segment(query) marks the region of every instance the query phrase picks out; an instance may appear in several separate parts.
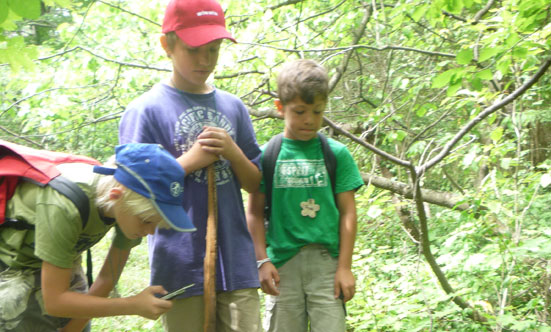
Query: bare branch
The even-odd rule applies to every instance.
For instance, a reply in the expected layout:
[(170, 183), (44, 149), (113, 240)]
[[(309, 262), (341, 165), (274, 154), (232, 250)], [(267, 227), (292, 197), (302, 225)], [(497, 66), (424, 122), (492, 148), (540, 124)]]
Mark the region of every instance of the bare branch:
[(286, 6), (290, 5), (294, 5), (298, 3), (303, 2), (303, 0), (287, 0), (287, 1), (274, 5), (268, 7), (267, 9), (272, 10), (273, 10)]
[(86, 52), (93, 56), (103, 60), (109, 62), (124, 66), (143, 69), (154, 70), (158, 71), (171, 72), (172, 70), (168, 68), (153, 67), (153, 66), (137, 64), (126, 62), (121, 61), (108, 58), (102, 55), (97, 54), (93, 51), (87, 48), (80, 46), (76, 46), (72, 48), (65, 50), (61, 52), (44, 57), (38, 58), (37, 61), (42, 61), (50, 59), (55, 57), (59, 57), (75, 51), (81, 50)]
[(413, 165), (408, 161), (402, 160), (374, 146), (359, 138), (345, 130), (340, 127), (326, 117), (324, 115), (324, 120), (326, 124), (330, 126), (333, 130), (347, 137), (355, 142), (360, 145), (379, 155), (384, 158), (394, 163), (407, 168), (411, 167)]
[(250, 74), (259, 74), (263, 75), (266, 73), (261, 71), (255, 70), (251, 70), (253, 71), (249, 71), (233, 73), (225, 75), (215, 75), (214, 79), (224, 79), (235, 78), (240, 76), (244, 76)]
[(96, 0), (96, 1), (104, 4), (113, 8), (117, 9), (121, 11), (137, 17), (150, 23), (155, 25), (159, 27), (161, 26), (161, 24), (143, 16), (130, 11), (125, 9), (121, 7), (102, 0)]
[[(340, 80), (346, 69), (352, 55), (352, 52), (347, 52), (340, 65), (337, 69), (336, 74), (331, 77), (329, 84), (329, 91), (332, 91)], [(358, 43), (361, 38), (368, 23), (371, 17), (371, 6), (365, 6), (365, 13), (362, 19), (361, 23), (354, 33), (354, 37), (353, 44)]]
[(474, 24), (478, 23), (482, 17), (484, 15), (490, 10), (493, 5), (495, 1), (496, 0), (489, 0), (484, 8), (483, 8), (474, 16), (473, 23)]
[(519, 97), (540, 79), (551, 65), (551, 58), (544, 61), (534, 76), (528, 80), (521, 86), (510, 94), (510, 95), (488, 107), (477, 115), (477, 116), (470, 121), (447, 143), (439, 154), (421, 166), (419, 166), (417, 170), (418, 174), (421, 174), (438, 163), (448, 155), (453, 146), (459, 142), (471, 129), (488, 116), (507, 105)]
[[(467, 210), (470, 206), (466, 203), (459, 204), (464, 198), (456, 194), (448, 192), (444, 192), (428, 189), (421, 189), (422, 193), (423, 201), (429, 203), (444, 207), (461, 211)], [(367, 174), (363, 173), (362, 177), (365, 183), (372, 183), (375, 187), (392, 192), (409, 199), (413, 199), (414, 195), (414, 190), (411, 185), (401, 182), (392, 180), (373, 174)]]
[(464, 18), (451, 13), (443, 10), (442, 13), (446, 16), (450, 17), (463, 22), (467, 22), (467, 19)]
[(286, 48), (274, 46), (264, 43), (241, 42), (241, 44), (256, 46), (274, 49), (291, 53), (300, 53), (323, 52), (339, 51), (346, 50), (359, 49), (363, 48), (372, 50), (376, 51), (395, 50), (400, 50), (414, 52), (428, 55), (433, 56), (440, 56), (444, 57), (455, 58), (456, 54), (438, 52), (434, 52), (426, 50), (416, 49), (408, 47), (401, 46), (397, 46), (389, 45), (381, 47), (377, 47), (366, 45), (352, 45), (343, 47), (339, 47), (318, 49), (296, 49)]

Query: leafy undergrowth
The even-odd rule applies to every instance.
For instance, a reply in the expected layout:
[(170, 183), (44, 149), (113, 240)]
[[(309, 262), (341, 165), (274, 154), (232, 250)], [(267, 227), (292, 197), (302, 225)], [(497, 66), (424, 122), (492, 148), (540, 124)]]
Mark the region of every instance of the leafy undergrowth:
[[(475, 216), (470, 212), (457, 212), (432, 208), (429, 226), (433, 253), (454, 290), (487, 320), (486, 325), (472, 320), (470, 310), (461, 310), (444, 291), (418, 248), (400, 225), (387, 194), (376, 195), (363, 188), (358, 194), (358, 215), (360, 216), (353, 267), (357, 283), (357, 294), (347, 305), (347, 332), (396, 331), (453, 331), (468, 332), (499, 331), (526, 331), (551, 332), (549, 312), (549, 287), (551, 283), (551, 227), (547, 226), (551, 215), (548, 211), (548, 193), (534, 200), (531, 211), (526, 214), (518, 244), (512, 237), (512, 218), (507, 219), (506, 203)], [(118, 295), (125, 296), (136, 294), (148, 285), (149, 273), (145, 239), (132, 253), (117, 288)], [(152, 321), (136, 316), (94, 319), (92, 331), (163, 331), (160, 321)], [(109, 235), (94, 248), (95, 271), (98, 271), (110, 241)]]

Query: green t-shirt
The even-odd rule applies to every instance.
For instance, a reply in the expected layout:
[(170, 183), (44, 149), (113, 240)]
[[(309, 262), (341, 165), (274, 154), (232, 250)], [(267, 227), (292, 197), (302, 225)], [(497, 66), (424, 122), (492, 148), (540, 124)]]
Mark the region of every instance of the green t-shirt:
[[(266, 235), (268, 255), (276, 267), (280, 267), (297, 253), (301, 247), (310, 244), (320, 244), (325, 246), (334, 258), (339, 255), (339, 214), (331, 187), (329, 174), (326, 169), (320, 139), (317, 137), (308, 141), (302, 141), (283, 138), (281, 149), (274, 170), (271, 215), (270, 223)], [(339, 193), (356, 189), (363, 185), (363, 180), (356, 164), (346, 146), (332, 139), (328, 139), (329, 145), (337, 160), (335, 191)], [(264, 182), (260, 188), (264, 192)]]
[[(74, 204), (67, 198), (48, 186), (43, 188), (28, 182), (21, 182), (17, 187), (13, 197), (7, 202), (6, 217), (24, 221), (29, 224), (34, 225), (34, 229), (20, 230), (7, 226), (0, 226), (0, 260), (9, 267), (19, 269), (39, 269), (43, 260), (62, 268), (72, 268), (74, 262), (82, 252), (96, 244), (114, 225), (113, 221), (101, 217), (95, 203), (95, 188), (99, 175), (92, 172), (92, 166), (84, 164), (65, 164), (58, 167), (64, 176), (77, 184), (89, 198), (90, 210), (89, 219), (84, 229), (78, 210)], [(122, 249), (128, 249), (138, 244), (139, 240), (132, 241), (126, 238), (117, 227), (113, 244)]]

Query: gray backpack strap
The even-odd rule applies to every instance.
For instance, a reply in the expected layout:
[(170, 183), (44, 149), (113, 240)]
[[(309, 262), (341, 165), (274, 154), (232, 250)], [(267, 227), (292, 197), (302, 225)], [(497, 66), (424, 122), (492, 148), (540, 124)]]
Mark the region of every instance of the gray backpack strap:
[(270, 139), (265, 148), (262, 163), (262, 170), (265, 187), (265, 222), (266, 230), (268, 226), (271, 213), (273, 180), (276, 162), (281, 148), (282, 142), (283, 134), (280, 133)]

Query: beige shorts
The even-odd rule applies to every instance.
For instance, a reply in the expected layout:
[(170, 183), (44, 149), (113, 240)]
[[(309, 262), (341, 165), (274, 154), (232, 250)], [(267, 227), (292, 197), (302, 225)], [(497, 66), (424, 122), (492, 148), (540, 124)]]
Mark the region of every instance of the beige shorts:
[[(223, 292), (217, 293), (216, 332), (255, 332), (260, 331), (260, 307), (258, 289), (249, 288), (228, 292)], [(203, 295), (186, 298), (173, 300), (173, 308), (162, 316), (162, 323), (166, 332), (192, 332), (203, 331), (204, 313), (204, 306)]]
[(280, 280), (279, 286), (280, 296), (265, 295), (265, 306), (264, 329), (269, 332), (289, 331), (296, 332), (323, 332), (327, 331), (336, 332), (345, 332), (345, 311), (342, 299), (334, 299), (334, 281), (338, 260), (331, 255), (322, 245), (309, 245), (304, 247), (292, 258), (278, 269)]

